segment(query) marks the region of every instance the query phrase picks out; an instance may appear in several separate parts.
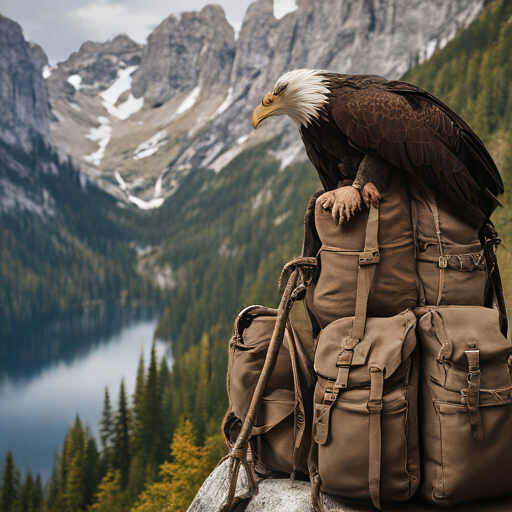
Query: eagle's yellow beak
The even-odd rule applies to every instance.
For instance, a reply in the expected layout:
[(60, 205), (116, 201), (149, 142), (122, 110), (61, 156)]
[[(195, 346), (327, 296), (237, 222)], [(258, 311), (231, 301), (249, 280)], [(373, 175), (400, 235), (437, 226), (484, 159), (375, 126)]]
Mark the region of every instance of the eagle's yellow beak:
[(255, 108), (252, 115), (251, 121), (254, 128), (255, 129), (267, 118), (280, 113), (278, 112), (281, 100), (280, 96), (276, 96), (271, 92), (265, 95), (262, 101), (262, 103)]

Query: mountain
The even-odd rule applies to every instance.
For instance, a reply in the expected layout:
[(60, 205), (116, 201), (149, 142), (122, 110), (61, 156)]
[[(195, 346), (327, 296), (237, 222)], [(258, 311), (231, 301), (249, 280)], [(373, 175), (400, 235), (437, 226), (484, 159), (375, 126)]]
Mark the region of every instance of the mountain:
[(152, 277), (138, 265), (136, 245), (146, 243), (149, 236), (137, 228), (142, 212), (125, 212), (117, 206), (114, 198), (87, 181), (86, 176), (75, 167), (67, 156), (59, 156), (53, 142), (50, 126), (56, 120), (48, 102), (48, 93), (41, 73), (47, 61), (44, 52), (37, 46), (25, 41), (20, 26), (8, 18), (0, 16), (0, 163), (0, 307), (0, 334), (8, 333), (15, 324), (44, 313), (81, 308), (85, 305), (106, 301), (152, 301), (158, 298), (160, 292)]
[(87, 42), (67, 60), (44, 72), (54, 117), (50, 124), (53, 138), (63, 154), (72, 154), (74, 164), (111, 194), (145, 209), (158, 207), (175, 192), (192, 169), (211, 169), (218, 172), (240, 153), (265, 141), (274, 142), (269, 149), (282, 166), (306, 158), (295, 126), (285, 120), (273, 120), (253, 134), (249, 114), (281, 74), (290, 69), (304, 67), (323, 68), (345, 73), (371, 73), (397, 79), (416, 62), (427, 59), (437, 47), (443, 47), (455, 34), (458, 28), (469, 24), (482, 9), (484, 0), (425, 0), (421, 2), (402, 0), (299, 0), (285, 3), (280, 0), (257, 0), (249, 6), (237, 39), (220, 6), (207, 6), (200, 11), (168, 16), (151, 34), (143, 48), (123, 35), (102, 44)]

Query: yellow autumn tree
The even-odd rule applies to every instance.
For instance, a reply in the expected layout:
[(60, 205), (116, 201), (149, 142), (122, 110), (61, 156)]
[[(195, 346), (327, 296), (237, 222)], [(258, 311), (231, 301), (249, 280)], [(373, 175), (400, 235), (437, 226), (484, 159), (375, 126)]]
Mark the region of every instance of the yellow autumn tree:
[(190, 421), (186, 420), (176, 429), (171, 446), (173, 462), (166, 462), (160, 466), (160, 475), (162, 481), (151, 485), (140, 497), (132, 512), (185, 512), (192, 501), (201, 485), (225, 451), (225, 446), (220, 435), (211, 437), (207, 439), (204, 447), (197, 446), (194, 430)]
[(118, 498), (122, 490), (121, 487), (121, 474), (120, 470), (114, 470), (110, 468), (98, 487), (98, 492), (96, 495), (96, 503), (88, 507), (88, 512), (117, 512), (119, 508), (118, 504), (119, 500)]

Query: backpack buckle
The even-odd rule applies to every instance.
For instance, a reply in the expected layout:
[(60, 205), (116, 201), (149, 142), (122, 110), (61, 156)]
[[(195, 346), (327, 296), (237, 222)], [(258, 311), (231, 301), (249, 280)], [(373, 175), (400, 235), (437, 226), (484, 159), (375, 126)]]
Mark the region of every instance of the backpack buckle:
[(373, 250), (361, 252), (359, 255), (359, 266), (364, 265), (375, 264), (379, 263), (380, 259), (380, 253), (378, 249)]
[(377, 412), (382, 411), (383, 407), (383, 403), (382, 399), (379, 399), (375, 400), (369, 400), (367, 404), (367, 408), (369, 412)]

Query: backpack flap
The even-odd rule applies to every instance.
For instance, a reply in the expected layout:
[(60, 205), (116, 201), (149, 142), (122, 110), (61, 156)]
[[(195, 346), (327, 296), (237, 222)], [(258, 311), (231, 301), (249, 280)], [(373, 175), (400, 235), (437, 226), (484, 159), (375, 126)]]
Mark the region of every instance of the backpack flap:
[[(380, 368), (387, 379), (391, 377), (402, 362), (406, 360), (412, 353), (416, 345), (416, 338), (414, 330), (416, 323), (416, 318), (413, 312), (409, 310), (393, 317), (373, 318), (368, 318), (363, 339), (353, 348), (349, 381), (351, 387), (358, 387), (370, 384), (370, 376), (366, 367), (369, 360), (371, 365)], [(354, 318), (342, 318), (330, 324), (321, 332), (315, 356), (315, 371), (321, 376), (327, 379), (335, 380), (339, 371), (338, 360), (347, 349)]]

